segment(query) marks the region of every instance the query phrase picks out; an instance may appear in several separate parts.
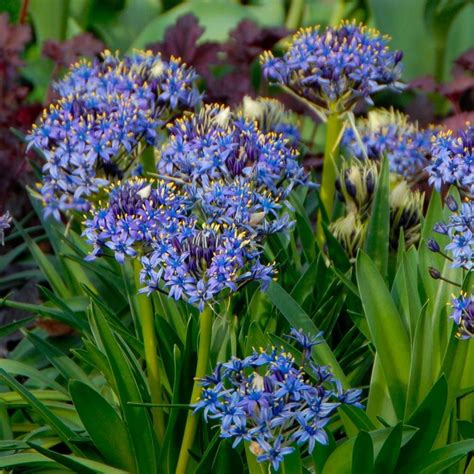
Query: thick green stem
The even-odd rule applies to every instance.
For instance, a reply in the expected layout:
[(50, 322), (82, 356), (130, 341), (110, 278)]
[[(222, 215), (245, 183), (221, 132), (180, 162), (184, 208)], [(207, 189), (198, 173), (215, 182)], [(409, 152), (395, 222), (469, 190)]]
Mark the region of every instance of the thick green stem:
[[(324, 208), (330, 219), (331, 217), (335, 192), (336, 170), (337, 172), (336, 162), (339, 151), (339, 138), (343, 125), (343, 121), (338, 113), (333, 113), (328, 116), (326, 127), (326, 138), (321, 185), (320, 192), (321, 204)], [(321, 213), (319, 213), (317, 227), (317, 232), (316, 237), (321, 246), (324, 242), (324, 236)]]
[[(212, 330), (212, 313), (211, 308), (207, 306), (199, 316), (199, 324), (200, 330), (197, 365), (190, 403), (191, 404), (197, 402), (202, 392), (202, 388), (199, 383), (199, 379), (203, 378), (206, 374), (207, 365), (209, 358)], [(187, 416), (185, 428), (176, 470), (176, 474), (185, 474), (188, 466), (190, 455), (189, 451), (193, 444), (198, 424), (199, 416), (190, 411)]]
[[(162, 386), (160, 378), (157, 343), (154, 322), (154, 315), (152, 303), (150, 298), (143, 294), (137, 294), (136, 297), (138, 316), (140, 322), (143, 338), (145, 358), (148, 382), (150, 390), (152, 404), (162, 405)], [(152, 408), (152, 413), (155, 432), (160, 443), (164, 439), (165, 428), (163, 408)], [(133, 260), (136, 289), (139, 285), (139, 272), (141, 268), (138, 259)]]

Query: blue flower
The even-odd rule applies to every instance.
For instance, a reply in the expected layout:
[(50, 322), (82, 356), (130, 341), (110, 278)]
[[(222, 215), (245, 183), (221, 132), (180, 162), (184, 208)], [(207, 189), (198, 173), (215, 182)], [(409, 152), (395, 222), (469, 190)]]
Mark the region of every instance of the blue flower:
[(65, 78), (55, 85), (60, 98), (44, 112), (38, 125), (34, 126), (27, 138), (29, 146), (41, 151), (45, 159), (41, 192), (46, 207), (45, 214), (60, 219), (60, 213), (71, 210), (86, 211), (90, 208), (90, 197), (107, 185), (121, 179), (133, 170), (139, 145), (154, 145), (157, 138), (157, 130), (179, 110), (194, 108), (200, 98), (195, 85), (197, 77), (194, 71), (175, 59), (165, 62), (160, 56), (145, 52), (137, 51), (122, 59), (108, 52), (104, 53), (102, 62), (92, 62), (82, 61), (72, 66)]
[(308, 422), (304, 417), (299, 414), (296, 419), (300, 426), (298, 430), (292, 435), (292, 439), (296, 441), (299, 446), (306, 444), (308, 444), (308, 452), (311, 454), (314, 449), (316, 443), (324, 445), (328, 445), (328, 436), (324, 428), (325, 424), (327, 424), (328, 420), (319, 420)]
[(178, 120), (170, 126), (170, 139), (161, 147), (157, 169), (160, 174), (188, 185), (197, 205), (201, 208), (208, 222), (216, 222), (230, 225), (234, 223), (249, 231), (264, 234), (274, 233), (291, 227), (287, 214), (282, 214), (284, 200), (295, 186), (307, 182), (307, 176), (298, 161), (298, 152), (286, 136), (272, 131), (265, 132), (258, 128), (258, 123), (232, 113), (229, 108), (215, 104), (205, 106), (200, 112)]
[(452, 308), (453, 308), (450, 316), (458, 327), (457, 336), (461, 339), (469, 339), (474, 338), (474, 295), (469, 295), (462, 291), (458, 297), (453, 296), (451, 303)]
[(299, 331), (294, 328), (292, 328), (288, 337), (296, 341), (299, 346), (303, 352), (304, 359), (310, 358), (311, 354), (312, 348), (317, 345), (324, 341), (321, 340), (322, 332), (320, 332), (314, 336), (307, 335), (301, 328)]
[[(99, 201), (98, 206), (93, 206), (90, 211), (90, 218), (84, 221), (85, 229), (83, 233), (88, 243), (93, 244), (93, 250), (90, 259), (102, 254), (105, 247), (111, 249), (119, 263), (123, 263), (126, 256), (135, 257), (138, 253), (143, 254), (152, 249), (156, 242), (160, 242), (159, 249), (170, 245), (175, 234), (169, 230), (172, 226), (178, 232), (180, 228), (191, 223), (186, 212), (189, 198), (178, 189), (174, 184), (161, 181), (146, 180), (142, 178), (133, 178), (123, 184), (120, 182), (106, 190), (109, 194), (109, 199), (104, 207)], [(158, 279), (162, 271), (155, 268), (159, 260), (155, 255), (145, 256), (142, 263), (151, 278)]]
[[(324, 428), (338, 406), (345, 403), (360, 407), (361, 390), (344, 390), (327, 367), (316, 366), (312, 362), (305, 360), (303, 366), (297, 365), (293, 356), (281, 348), (272, 347), (266, 350), (260, 349), (244, 359), (233, 357), (230, 361), (218, 366), (214, 374), (204, 378), (201, 382), (205, 388), (202, 397), (194, 406), (196, 411), (203, 411), (205, 420), (212, 418), (219, 424), (221, 438), (232, 438), (234, 447), (244, 440), (250, 443), (250, 450), (256, 455), (259, 462), (270, 461), (276, 470), (287, 455), (295, 449), (291, 445), (296, 443), (312, 452), (316, 443), (327, 444), (328, 438)], [(291, 330), (292, 338), (303, 342), (308, 348), (315, 344), (315, 339), (299, 331)]]
[(456, 135), (452, 131), (440, 132), (432, 139), (432, 159), (430, 163), (426, 168), (430, 176), (428, 181), (439, 191), (443, 184), (453, 184), (459, 187), (461, 191), (466, 193), (472, 197), (474, 194), (474, 125), (467, 124), (465, 128), (459, 130)]
[(282, 58), (276, 58), (269, 52), (265, 52), (261, 58), (263, 73), (266, 79), (288, 87), (293, 93), (312, 103), (321, 109), (326, 111), (335, 107), (342, 111), (347, 110), (353, 107), (360, 97), (371, 103), (370, 96), (374, 93), (386, 88), (397, 90), (401, 88), (399, 81), (401, 73), (401, 65), (402, 53), (389, 51), (387, 38), (381, 35), (375, 30), (344, 21), (336, 28), (329, 27), (324, 31), (320, 31), (319, 27), (302, 28), (294, 35), (293, 40)]
[(272, 465), (275, 470), (278, 470), (280, 463), (284, 461), (284, 456), (290, 454), (294, 451), (294, 448), (290, 446), (282, 446), (282, 437), (278, 436), (272, 445), (263, 439), (260, 439), (259, 442), (260, 447), (263, 452), (264, 453), (257, 456), (257, 462), (264, 462), (269, 461)]
[[(433, 229), (435, 232), (446, 235), (450, 238), (450, 242), (445, 248), (449, 255), (448, 257), (452, 262), (452, 267), (463, 268), (470, 272), (474, 267), (474, 200), (467, 198), (458, 209), (457, 205), (455, 209), (451, 214), (447, 222), (440, 222), (435, 225)], [(431, 242), (428, 247), (433, 251), (439, 251), (439, 245), (435, 245)]]

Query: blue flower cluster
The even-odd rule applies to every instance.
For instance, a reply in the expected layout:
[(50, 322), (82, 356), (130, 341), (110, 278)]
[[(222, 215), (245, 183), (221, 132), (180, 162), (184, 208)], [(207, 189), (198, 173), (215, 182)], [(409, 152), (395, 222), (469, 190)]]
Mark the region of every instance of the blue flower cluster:
[(176, 121), (170, 128), (170, 137), (159, 152), (157, 168), (160, 175), (186, 184), (194, 196), (208, 223), (235, 224), (246, 231), (259, 234), (272, 233), (287, 227), (289, 224), (288, 215), (279, 216), (284, 200), (297, 184), (306, 183), (307, 177), (298, 160), (298, 153), (286, 135), (273, 132), (263, 132), (259, 129), (257, 121), (252, 121), (232, 113), (229, 108), (213, 104), (204, 107), (200, 112)]
[(147, 252), (156, 244), (169, 246), (173, 238), (183, 233), (185, 229), (192, 225), (192, 220), (188, 216), (188, 197), (172, 183), (161, 181), (146, 180), (142, 178), (134, 177), (123, 183), (119, 182), (103, 190), (108, 196), (108, 201), (104, 206), (101, 201), (96, 205), (92, 204), (91, 211), (92, 217), (84, 222), (85, 229), (83, 234), (89, 243), (93, 245), (93, 250), (87, 259), (92, 260), (103, 253), (105, 247), (111, 248), (118, 263), (123, 263), (126, 255), (133, 257)]
[(43, 178), (41, 193), (46, 206), (45, 214), (60, 219), (60, 213), (71, 209), (85, 212), (89, 207), (89, 197), (111, 182), (126, 175), (133, 165), (141, 144), (155, 145), (157, 128), (163, 125), (177, 110), (193, 108), (201, 98), (194, 84), (197, 77), (193, 69), (187, 67), (178, 59), (162, 60), (160, 56), (147, 52), (137, 51), (122, 59), (106, 51), (101, 62), (82, 61), (72, 66), (68, 75), (55, 86), (60, 98), (44, 112), (39, 124), (34, 126), (27, 138), (30, 147), (34, 146), (44, 155)]
[[(462, 268), (471, 271), (474, 267), (474, 201), (469, 199), (462, 203), (460, 208), (453, 198), (448, 198), (448, 204), (452, 212), (447, 223), (443, 222), (437, 223), (433, 230), (438, 233), (449, 236), (450, 242), (444, 249), (452, 256), (448, 257), (452, 260), (452, 266)], [(431, 250), (439, 251), (437, 246)]]
[(276, 272), (273, 264), (264, 265), (260, 259), (262, 250), (253, 236), (234, 225), (220, 224), (216, 223), (210, 224), (195, 222), (194, 227), (186, 227), (168, 243), (167, 241), (157, 241), (149, 255), (142, 258), (143, 269), (140, 275), (141, 282), (146, 285), (142, 292), (149, 294), (154, 291), (165, 291), (175, 300), (183, 299), (203, 310), (205, 305), (236, 291), (250, 281), (259, 281), (264, 291)]
[(467, 124), (465, 128), (460, 130), (455, 134), (451, 131), (443, 132), (439, 132), (433, 140), (432, 147), (432, 160), (429, 166), (426, 168), (430, 176), (429, 183), (433, 185), (438, 192), (443, 184), (453, 184), (459, 187), (461, 191), (466, 193), (473, 197), (474, 195), (474, 125)]
[(437, 131), (433, 127), (423, 130), (419, 129), (417, 124), (410, 123), (406, 115), (392, 110), (378, 109), (369, 112), (367, 118), (358, 120), (357, 127), (358, 138), (352, 128), (347, 128), (342, 139), (342, 145), (348, 154), (361, 160), (366, 159), (378, 160), (385, 155), (390, 162), (390, 171), (400, 175), (410, 181), (417, 181), (422, 175), (423, 169), (428, 165), (428, 161), (431, 154), (431, 139)]
[(453, 297), (451, 302), (452, 310), (451, 316), (458, 328), (457, 336), (461, 339), (469, 339), (474, 338), (474, 295), (469, 295), (462, 291), (459, 297)]
[(319, 27), (302, 28), (296, 33), (291, 44), (282, 58), (274, 57), (271, 52), (265, 52), (261, 58), (264, 76), (269, 80), (286, 86), (295, 94), (326, 110), (348, 111), (360, 97), (369, 102), (372, 94), (385, 88), (400, 89), (399, 79), (401, 74), (401, 65), (402, 53), (398, 51), (393, 52), (388, 49), (388, 39), (377, 31), (355, 23), (343, 22), (336, 28), (330, 27), (321, 32)]
[(262, 349), (243, 359), (233, 357), (230, 361), (218, 365), (213, 374), (204, 378), (201, 383), (204, 388), (200, 399), (194, 406), (196, 411), (202, 411), (206, 422), (210, 419), (219, 420), (220, 437), (232, 439), (234, 448), (243, 441), (250, 443), (250, 450), (256, 455), (259, 462), (269, 462), (276, 471), (286, 455), (294, 451), (294, 444), (304, 447), (311, 453), (317, 443), (328, 444), (328, 437), (324, 428), (334, 411), (342, 404), (349, 404), (361, 407), (360, 402), (361, 390), (344, 390), (327, 367), (315, 365), (310, 359), (311, 349), (318, 341), (318, 336), (310, 337), (299, 331), (292, 329), (290, 337), (296, 341), (302, 353), (302, 361), (297, 362), (292, 354), (281, 348)]
[(142, 268), (140, 279), (144, 287), (141, 291), (149, 294), (155, 291), (165, 292), (177, 300), (183, 299), (203, 309), (204, 305), (236, 291), (250, 281), (259, 281), (265, 290), (275, 273), (274, 265), (262, 263), (262, 241), (265, 235), (289, 228), (292, 224), (288, 214), (284, 212), (286, 196), (296, 184), (306, 182), (307, 177), (297, 160), (298, 153), (286, 136), (272, 132), (264, 133), (257, 127), (257, 123), (231, 113), (229, 108), (209, 104), (199, 112), (177, 120), (169, 126), (170, 137), (158, 152), (157, 170), (160, 179), (156, 182), (135, 178), (111, 188), (107, 204), (91, 207), (91, 217), (85, 221), (85, 235), (93, 247), (91, 260), (102, 253), (106, 247), (113, 251), (118, 262), (123, 263), (126, 256), (141, 258)]
[(10, 228), (11, 218), (10, 214), (8, 211), (2, 215), (0, 215), (0, 244), (4, 246), (4, 236), (5, 230), (6, 230)]

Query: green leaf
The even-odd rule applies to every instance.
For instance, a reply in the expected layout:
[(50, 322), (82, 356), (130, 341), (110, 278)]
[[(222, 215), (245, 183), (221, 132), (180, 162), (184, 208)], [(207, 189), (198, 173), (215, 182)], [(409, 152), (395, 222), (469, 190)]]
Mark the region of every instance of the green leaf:
[(408, 444), (402, 449), (399, 466), (406, 472), (418, 472), (417, 467), (423, 458), (429, 453), (437, 437), (442, 424), (448, 393), (448, 387), (446, 377), (442, 376), (436, 383), (422, 402), (417, 408), (408, 421), (409, 425), (419, 428), (419, 430)]
[(379, 473), (390, 474), (394, 473), (397, 464), (402, 442), (402, 423), (398, 423), (393, 429), (382, 446), (376, 459), (374, 469), (375, 473)]
[[(28, 324), (34, 320), (35, 320), (35, 317), (28, 317), (8, 324), (6, 324), (0, 327), (0, 340), (8, 336), (14, 332)], [(4, 301), (0, 301), (0, 307), (3, 302)]]
[(431, 357), (427, 357), (427, 354), (432, 354), (432, 342), (431, 327), (426, 304), (422, 310), (417, 322), (412, 347), (412, 355), (406, 405), (406, 415), (411, 415), (422, 399), (426, 396), (427, 392), (434, 382), (432, 374), (432, 362)]
[(243, 472), (244, 468), (241, 458), (235, 449), (232, 448), (228, 440), (225, 440), (219, 444), (216, 456), (213, 463), (211, 471), (207, 472), (225, 473), (236, 472)]
[(0, 456), (0, 468), (14, 468), (18, 466), (27, 466), (31, 468), (37, 468), (49, 466), (56, 464), (45, 456), (37, 453), (24, 453), (20, 454), (16, 454), (4, 456)]
[(68, 2), (64, 2), (63, 0), (48, 0), (48, 4), (46, 9), (43, 0), (30, 0), (29, 12), (33, 21), (36, 36), (38, 43), (42, 44), (46, 39), (60, 40), (66, 40), (68, 11)]
[(29, 331), (26, 335), (27, 339), (37, 348), (40, 353), (44, 354), (63, 376), (66, 380), (73, 379), (77, 379), (82, 381), (87, 384), (91, 384), (87, 375), (78, 364), (77, 364), (69, 357), (56, 347), (43, 339), (36, 334)]
[(80, 455), (81, 451), (70, 441), (76, 437), (75, 436), (74, 432), (56, 416), (40, 401), (34, 396), (32, 392), (26, 389), (12, 377), (6, 373), (3, 369), (0, 369), (0, 377), (10, 388), (18, 393), (44, 420), (55, 432), (59, 437), (70, 448), (72, 452)]
[(363, 410), (359, 408), (355, 407), (351, 405), (341, 405), (337, 410), (344, 413), (356, 427), (358, 432), (363, 431), (371, 431), (376, 428), (374, 424)]
[(69, 383), (69, 388), (74, 405), (84, 426), (95, 445), (108, 463), (131, 472), (136, 472), (136, 467), (132, 448), (126, 427), (115, 410), (100, 394), (87, 384), (74, 380)]
[(369, 255), (384, 278), (387, 278), (388, 266), (389, 239), (390, 229), (390, 218), (389, 189), (390, 185), (389, 180), (389, 164), (387, 158), (383, 157), (378, 183), (376, 187), (365, 243), (365, 252)]
[(30, 446), (43, 455), (50, 458), (58, 463), (71, 469), (74, 473), (81, 474), (95, 474), (99, 473), (104, 474), (127, 474), (128, 471), (120, 470), (110, 466), (105, 465), (101, 463), (87, 459), (68, 455), (61, 454), (43, 447), (33, 442), (27, 442)]
[(326, 223), (322, 222), (322, 225), (326, 241), (327, 248), (329, 256), (335, 267), (337, 269), (343, 273), (347, 272), (351, 268), (351, 264), (343, 247), (342, 246), (329, 229)]
[(31, 254), (50, 284), (57, 294), (65, 297), (70, 296), (70, 292), (66, 286), (59, 272), (54, 267), (47, 257), (44, 254), (39, 247), (18, 222), (14, 224), (21, 234), (27, 245)]
[(96, 330), (98, 336), (107, 356), (115, 384), (116, 394), (120, 401), (120, 405), (133, 445), (139, 473), (143, 474), (156, 471), (155, 440), (150, 418), (143, 408), (129, 405), (128, 402), (144, 402), (131, 366), (123, 350), (111, 330), (107, 321), (100, 311), (93, 307), (91, 313), (91, 321)]
[[(315, 335), (320, 332), (313, 322), (297, 302), (276, 282), (271, 282), (267, 293), (269, 298), (272, 302), (287, 320), (292, 327), (302, 330), (311, 335)], [(336, 378), (340, 380), (345, 387), (349, 387), (346, 378), (333, 353), (327, 343), (324, 341), (313, 348), (313, 355), (317, 361), (323, 365), (330, 365)]]
[(366, 431), (360, 431), (355, 440), (352, 456), (352, 474), (366, 474), (372, 472), (373, 468), (374, 452), (373, 444), (371, 436)]
[(382, 277), (374, 264), (366, 254), (359, 252), (356, 265), (356, 272), (358, 285), (364, 310), (370, 330), (372, 341), (377, 351), (385, 376), (394, 409), (399, 419), (403, 419), (410, 366), (410, 342), (405, 327)]
[(474, 451), (474, 439), (468, 439), (470, 440), (460, 441), (434, 450), (420, 458), (414, 470), (411, 466), (400, 471), (399, 474), (410, 474), (414, 472), (418, 472), (421, 474), (437, 474), (452, 466), (461, 460), (469, 453)]
[(0, 359), (0, 369), (4, 370), (11, 375), (27, 377), (30, 379), (45, 385), (46, 386), (63, 393), (67, 394), (67, 390), (59, 384), (53, 380), (49, 378), (43, 373), (35, 368), (27, 364), (23, 363), (19, 361), (6, 359)]
[(464, 439), (474, 439), (474, 423), (466, 421), (467, 420), (460, 420), (459, 422), (458, 420), (458, 425), (459, 431), (461, 435)]
[[(345, 441), (341, 444), (332, 452), (324, 466), (322, 474), (352, 474), (352, 458), (356, 437), (354, 437)], [(377, 457), (384, 444), (392, 432), (392, 428), (386, 428), (378, 430), (372, 431), (368, 433), (372, 439), (373, 447), (373, 455)], [(406, 443), (413, 437), (417, 430), (416, 428), (407, 425), (403, 426), (402, 440), (402, 444)]]

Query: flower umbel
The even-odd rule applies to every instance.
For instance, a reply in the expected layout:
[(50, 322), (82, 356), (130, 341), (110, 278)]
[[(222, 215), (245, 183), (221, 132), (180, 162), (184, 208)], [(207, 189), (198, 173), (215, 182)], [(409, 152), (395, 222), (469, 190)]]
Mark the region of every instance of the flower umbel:
[[(450, 207), (452, 212), (447, 222), (441, 222), (435, 225), (433, 230), (439, 234), (446, 235), (450, 238), (450, 242), (446, 245), (445, 249), (448, 254), (448, 257), (452, 262), (453, 267), (463, 268), (470, 272), (474, 267), (474, 200), (467, 198), (459, 207), (455, 200), (450, 200)], [(429, 249), (439, 253), (439, 246), (431, 243)]]
[(432, 161), (426, 168), (430, 176), (429, 183), (433, 185), (438, 192), (443, 184), (453, 184), (457, 186), (462, 193), (469, 195), (473, 198), (474, 192), (474, 125), (467, 124), (465, 128), (459, 130), (456, 134), (451, 131), (444, 132), (440, 132), (432, 139)]
[(344, 390), (326, 367), (316, 366), (310, 362), (310, 348), (318, 342), (318, 337), (311, 337), (293, 328), (290, 335), (303, 352), (303, 366), (298, 365), (293, 356), (282, 348), (259, 349), (244, 359), (233, 358), (219, 368), (218, 377), (214, 374), (201, 380), (204, 388), (200, 401), (194, 405), (196, 411), (203, 411), (205, 420), (214, 419), (219, 423), (221, 437), (231, 439), (235, 448), (241, 441), (250, 442), (250, 449), (257, 457), (258, 462), (270, 462), (277, 471), (285, 456), (293, 452), (292, 443), (307, 448), (310, 454), (317, 443), (328, 444), (328, 438), (324, 428), (336, 408), (345, 402), (360, 407), (361, 390)]
[(121, 179), (129, 173), (142, 146), (155, 144), (158, 129), (178, 110), (193, 108), (201, 97), (194, 85), (196, 74), (177, 59), (166, 62), (150, 52), (137, 51), (122, 59), (108, 52), (104, 53), (102, 62), (81, 61), (73, 65), (68, 75), (55, 86), (61, 98), (44, 112), (39, 124), (34, 127), (27, 138), (29, 145), (41, 151), (46, 161), (43, 167), (43, 182), (41, 186), (41, 193), (46, 206), (45, 214), (60, 219), (60, 212), (71, 210), (86, 211), (89, 207), (89, 197), (111, 182)]
[(274, 57), (271, 52), (265, 52), (261, 58), (264, 76), (269, 80), (285, 86), (296, 95), (310, 102), (323, 111), (334, 111), (343, 112), (351, 109), (360, 98), (371, 102), (370, 96), (374, 93), (386, 88), (398, 90), (402, 85), (397, 81), (400, 77), (402, 53), (398, 51), (393, 52), (388, 49), (388, 37), (381, 36), (379, 32), (361, 25), (344, 21), (336, 28), (328, 27), (322, 32), (319, 27), (302, 28), (294, 36), (292, 42), (282, 58)]

